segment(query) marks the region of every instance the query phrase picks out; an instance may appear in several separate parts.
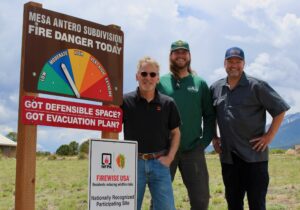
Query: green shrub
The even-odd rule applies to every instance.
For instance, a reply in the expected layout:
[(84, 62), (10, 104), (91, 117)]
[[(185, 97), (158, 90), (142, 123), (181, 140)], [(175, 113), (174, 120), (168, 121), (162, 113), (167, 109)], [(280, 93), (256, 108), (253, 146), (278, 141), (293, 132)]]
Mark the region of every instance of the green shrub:
[(78, 160), (83, 160), (88, 158), (87, 154), (83, 152), (80, 152), (78, 156)]
[(64, 155), (69, 155), (70, 153), (70, 149), (69, 145), (63, 144), (65, 145), (61, 145), (56, 151), (56, 154), (59, 155), (63, 156)]
[(211, 155), (217, 154), (215, 150), (213, 150), (207, 154), (213, 154)]
[(46, 157), (51, 155), (51, 153), (47, 151), (37, 151), (36, 154), (37, 157)]
[(270, 149), (270, 154), (285, 154), (286, 150), (282, 149)]
[(75, 141), (71, 141), (73, 142), (70, 142), (69, 147), (69, 154), (67, 154), (73, 156), (74, 155), (78, 155), (79, 148), (79, 144)]
[(56, 160), (57, 158), (57, 156), (55, 155), (50, 155), (48, 158), (48, 160)]
[(71, 156), (78, 155), (79, 148), (79, 144), (75, 141), (71, 141), (69, 145), (65, 144), (61, 145), (56, 151), (57, 156), (58, 155), (65, 156)]
[(89, 152), (89, 140), (84, 141), (82, 144), (81, 144), (79, 148), (79, 152), (82, 153), (88, 154)]

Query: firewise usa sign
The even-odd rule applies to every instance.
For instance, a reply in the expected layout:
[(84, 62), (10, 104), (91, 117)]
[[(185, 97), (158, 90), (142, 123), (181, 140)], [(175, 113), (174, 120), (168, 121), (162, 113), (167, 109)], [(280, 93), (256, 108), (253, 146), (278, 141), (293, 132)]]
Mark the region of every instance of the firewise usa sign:
[(136, 210), (137, 168), (137, 141), (128, 141), (102, 140), (92, 139), (90, 141), (89, 174), (89, 210), (101, 209)]

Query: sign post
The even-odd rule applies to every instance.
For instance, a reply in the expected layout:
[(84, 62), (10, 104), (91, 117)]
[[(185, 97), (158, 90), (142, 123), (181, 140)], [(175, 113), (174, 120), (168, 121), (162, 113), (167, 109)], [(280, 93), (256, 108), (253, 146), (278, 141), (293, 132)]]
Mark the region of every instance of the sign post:
[[(22, 98), (25, 96), (36, 96), (39, 94), (26, 92), (23, 88), (24, 83), (25, 71), (25, 41), (27, 38), (26, 28), (26, 24), (23, 23), (22, 42), (21, 64), (20, 71), (20, 80), (19, 101), (18, 124), (18, 131), (17, 136), (18, 142), (17, 146), (16, 163), (16, 173), (15, 196), (15, 210), (21, 210), (26, 209), (31, 210), (35, 210), (35, 189), (36, 153), (36, 149), (37, 125), (23, 125), (21, 121), (21, 116)], [(25, 3), (24, 8), (31, 6), (42, 8), (42, 4), (30, 2), (26, 4)], [(25, 12), (23, 18), (25, 22)]]
[[(123, 59), (124, 35), (120, 28), (115, 25), (106, 26), (63, 14), (41, 8), (42, 4), (31, 2), (24, 5), (20, 83), (18, 123), (18, 136), (16, 172), (15, 205), (15, 210), (35, 210), (35, 187), (37, 124), (54, 126), (101, 130), (104, 138), (117, 139), (121, 128), (119, 105), (122, 103), (123, 85)], [(112, 105), (114, 107), (96, 107), (96, 105), (84, 105), (38, 97), (38, 93), (48, 94), (78, 99), (90, 100)], [(77, 107), (90, 110), (101, 110), (105, 113), (117, 113), (119, 117), (113, 117), (108, 119), (104, 116), (97, 115), (97, 111), (84, 114), (77, 110), (69, 112), (64, 109), (55, 109), (59, 107)], [(56, 108), (52, 108), (47, 114), (46, 103), (55, 104)], [(38, 107), (31, 106), (38, 103)], [(42, 116), (50, 116), (48, 119)], [(67, 111), (68, 117), (64, 116)]]

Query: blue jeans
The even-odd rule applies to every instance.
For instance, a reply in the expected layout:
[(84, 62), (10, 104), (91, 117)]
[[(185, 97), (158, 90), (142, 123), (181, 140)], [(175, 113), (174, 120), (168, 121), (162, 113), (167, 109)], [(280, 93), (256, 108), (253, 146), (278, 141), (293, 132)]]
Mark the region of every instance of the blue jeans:
[(161, 164), (158, 159), (146, 160), (138, 159), (138, 181), (137, 185), (138, 189), (137, 196), (137, 202), (138, 210), (142, 209), (141, 208), (146, 187), (147, 183), (153, 200), (153, 210), (175, 210), (174, 199), (171, 179), (170, 172), (169, 168)]

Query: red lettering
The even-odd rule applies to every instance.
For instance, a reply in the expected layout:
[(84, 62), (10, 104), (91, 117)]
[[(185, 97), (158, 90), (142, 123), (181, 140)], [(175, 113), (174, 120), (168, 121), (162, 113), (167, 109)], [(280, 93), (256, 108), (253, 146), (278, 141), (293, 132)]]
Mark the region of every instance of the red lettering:
[(119, 175), (96, 175), (96, 181), (119, 181)]
[(120, 175), (120, 180), (123, 181), (129, 181), (129, 176), (127, 175), (122, 175), (121, 177)]

